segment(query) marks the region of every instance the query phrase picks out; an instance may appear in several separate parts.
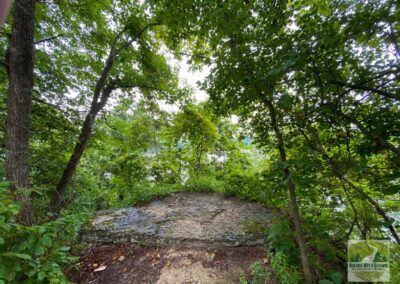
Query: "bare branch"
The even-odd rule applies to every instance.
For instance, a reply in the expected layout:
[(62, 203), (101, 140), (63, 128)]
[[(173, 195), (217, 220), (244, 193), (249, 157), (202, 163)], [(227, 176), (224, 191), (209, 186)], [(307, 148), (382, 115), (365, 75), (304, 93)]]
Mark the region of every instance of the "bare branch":
[(40, 40), (35, 42), (35, 45), (39, 45), (39, 44), (53, 40), (57, 38), (62, 37), (66, 35), (67, 34), (63, 33), (61, 34), (47, 38), (43, 39)]
[(396, 100), (400, 100), (400, 96), (397, 94), (391, 93), (381, 90), (365, 85), (353, 84), (344, 82), (336, 81), (331, 81), (331, 83), (338, 85), (342, 87), (346, 87), (355, 90), (369, 91), (383, 96), (387, 98), (395, 99)]

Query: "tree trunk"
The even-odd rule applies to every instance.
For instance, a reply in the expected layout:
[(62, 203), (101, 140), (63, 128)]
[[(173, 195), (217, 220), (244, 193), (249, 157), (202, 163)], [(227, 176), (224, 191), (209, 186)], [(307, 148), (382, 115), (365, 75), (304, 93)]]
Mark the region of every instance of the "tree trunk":
[(112, 90), (111, 84), (108, 88), (106, 85), (110, 72), (114, 64), (117, 54), (115, 50), (118, 41), (122, 35), (123, 31), (116, 36), (113, 43), (107, 60), (100, 76), (96, 83), (90, 109), (86, 116), (77, 142), (75, 146), (74, 151), (70, 158), (54, 193), (49, 205), (50, 210), (54, 213), (55, 216), (58, 216), (62, 208), (65, 204), (64, 199), (68, 184), (71, 182), (77, 167), (82, 156), (88, 141), (92, 133), (93, 126), (95, 122), (97, 114), (103, 109), (107, 102)]
[(99, 102), (97, 102), (99, 96), (94, 96), (90, 109), (88, 113), (85, 118), (78, 141), (63, 173), (62, 177), (57, 185), (55, 194), (50, 202), (50, 208), (55, 215), (58, 216), (61, 210), (64, 205), (64, 198), (66, 190), (68, 185), (71, 181), (84, 151), (88, 141), (92, 133), (93, 126), (95, 122), (97, 114), (103, 109), (107, 102), (112, 90), (112, 87), (106, 87), (103, 91)]
[(149, 27), (160, 24), (157, 22), (148, 24), (141, 29), (128, 41), (118, 48), (117, 47), (123, 35), (128, 30), (127, 26), (119, 32), (115, 37), (111, 46), (108, 58), (99, 78), (96, 83), (90, 109), (86, 117), (73, 153), (70, 158), (59, 182), (56, 188), (56, 190), (49, 205), (51, 211), (57, 216), (59, 215), (60, 211), (65, 204), (64, 197), (68, 185), (71, 181), (90, 137), (92, 133), (92, 129), (96, 119), (97, 114), (104, 108), (114, 87), (115, 82), (108, 82), (109, 75), (117, 57), (122, 51), (130, 46), (134, 40), (138, 39)]
[(279, 151), (280, 155), (280, 159), (283, 165), (282, 171), (285, 179), (286, 179), (286, 184), (289, 192), (292, 215), (295, 226), (296, 237), (299, 248), (303, 272), (305, 280), (305, 283), (314, 283), (314, 281), (308, 261), (306, 244), (304, 238), (304, 236), (301, 225), (301, 219), (297, 201), (296, 190), (295, 186), (292, 181), (290, 171), (287, 165), (287, 157), (286, 152), (283, 141), (283, 137), (281, 132), (278, 126), (276, 118), (276, 112), (273, 104), (270, 100), (263, 98), (263, 102), (267, 107), (269, 111), (269, 115), (271, 120), (271, 125), (274, 131), (275, 135), (277, 139), (277, 147)]
[[(9, 50), (9, 92), (7, 102), (7, 110), (6, 131), (5, 148), (6, 152), (5, 163), (5, 170), (7, 179), (10, 184), (10, 188), (14, 191), (18, 189), (28, 190), (29, 186), (29, 138), (31, 115), (31, 100), (33, 85), (33, 67), (34, 45), (34, 22), (35, 0), (14, 0), (12, 32)], [(22, 223), (29, 224), (33, 224), (33, 215), (29, 193), (15, 192), (16, 200), (20, 203), (21, 209), (17, 219)]]

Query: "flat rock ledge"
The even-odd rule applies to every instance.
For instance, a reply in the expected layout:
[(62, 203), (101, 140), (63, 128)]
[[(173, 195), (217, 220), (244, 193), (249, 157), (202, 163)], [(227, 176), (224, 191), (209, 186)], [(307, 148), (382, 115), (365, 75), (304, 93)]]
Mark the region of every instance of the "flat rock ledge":
[(99, 211), (93, 220), (81, 231), (81, 238), (83, 242), (92, 243), (136, 243), (148, 245), (168, 245), (220, 247), (249, 246), (264, 245), (264, 230), (271, 224), (272, 214), (268, 209), (258, 204), (225, 197), (221, 194), (213, 193), (197, 193), (181, 192), (173, 194), (165, 199), (153, 202), (147, 205), (139, 207), (133, 207), (114, 210)]

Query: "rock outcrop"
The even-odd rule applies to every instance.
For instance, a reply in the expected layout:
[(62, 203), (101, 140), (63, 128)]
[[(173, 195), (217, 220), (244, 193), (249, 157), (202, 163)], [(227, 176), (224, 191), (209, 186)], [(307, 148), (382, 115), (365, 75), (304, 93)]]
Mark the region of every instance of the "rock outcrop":
[(227, 198), (220, 194), (212, 193), (196, 193), (182, 192), (173, 194), (164, 200), (156, 201), (144, 206), (119, 209), (115, 210), (100, 211), (87, 227), (82, 231), (82, 241), (92, 243), (96, 242), (115, 243), (124, 243), (129, 242), (155, 245), (166, 244), (215, 247), (228, 246), (249, 246), (262, 245), (264, 241), (264, 232), (271, 222), (271, 212), (264, 207), (255, 203), (241, 201), (233, 198)]

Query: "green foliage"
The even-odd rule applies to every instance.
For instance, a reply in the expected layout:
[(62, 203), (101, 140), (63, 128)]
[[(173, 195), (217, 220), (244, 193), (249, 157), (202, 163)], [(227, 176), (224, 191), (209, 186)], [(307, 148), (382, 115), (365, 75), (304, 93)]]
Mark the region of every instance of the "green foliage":
[(255, 262), (250, 265), (250, 269), (251, 279), (250, 281), (247, 281), (244, 276), (243, 273), (240, 275), (240, 279), (239, 279), (241, 284), (261, 284), (268, 283), (271, 277), (271, 273), (266, 271), (262, 264), (259, 262)]
[(265, 269), (261, 263), (259, 262), (254, 262), (250, 267), (252, 279), (251, 283), (254, 284), (261, 284), (266, 283), (269, 279), (271, 274), (269, 272), (265, 271)]
[(1, 234), (0, 243), (0, 279), (7, 283), (68, 283), (63, 272), (63, 266), (72, 264), (76, 261), (75, 257), (70, 256), (70, 246), (67, 245), (72, 243), (78, 232), (80, 224), (84, 221), (85, 216), (81, 214), (77, 214), (73, 215), (40, 225), (28, 226), (15, 223), (15, 217), (18, 213), (20, 207), (12, 200), (5, 183), (0, 186), (0, 230)]
[(294, 284), (301, 283), (302, 281), (302, 277), (297, 267), (289, 265), (288, 262), (286, 255), (281, 252), (277, 252), (273, 254), (270, 254), (270, 262), (275, 274), (279, 280), (281, 284)]
[(270, 263), (277, 278), (279, 279), (280, 283), (294, 284), (301, 283), (302, 277), (298, 265), (299, 261), (298, 260), (299, 255), (297, 246), (295, 242), (295, 237), (293, 229), (291, 229), (287, 220), (276, 220), (267, 230), (267, 235), (266, 235), (268, 244)]
[(391, 244), (390, 251), (390, 260), (391, 258), (390, 265), (390, 277), (391, 283), (398, 284), (400, 283), (400, 246), (395, 244)]
[(193, 176), (188, 179), (185, 184), (185, 189), (189, 191), (196, 192), (224, 192), (224, 191), (226, 184), (223, 182), (218, 180), (214, 177), (211, 175), (209, 176)]
[(147, 203), (153, 200), (157, 199), (161, 199), (165, 197), (174, 192), (181, 190), (181, 188), (173, 184), (160, 184), (140, 183), (135, 185), (130, 192), (127, 192), (127, 196), (124, 197), (124, 201), (114, 205), (114, 207), (129, 206), (133, 206), (138, 204)]
[(295, 236), (293, 230), (291, 229), (287, 220), (276, 220), (267, 230), (267, 234), (266, 236), (270, 251), (274, 251), (276, 253), (280, 253), (286, 257), (285, 261), (289, 261), (289, 263), (294, 265), (298, 263), (298, 250), (295, 241)]
[[(1, 188), (0, 227), (0, 281), (63, 281), (62, 264), (71, 263), (66, 247), (76, 232), (83, 217), (76, 212), (92, 213), (96, 210), (134, 205), (163, 197), (177, 190), (218, 192), (268, 205), (279, 215), (267, 232), (272, 267), (282, 283), (300, 283), (298, 250), (294, 233), (286, 189), (289, 179), (282, 176), (282, 169), (289, 169), (296, 192), (312, 266), (321, 276), (321, 283), (340, 283), (347, 239), (386, 238), (389, 222), (385, 222), (368, 200), (337, 175), (338, 171), (388, 212), (399, 212), (399, 157), (396, 151), (400, 144), (399, 90), (400, 80), (399, 61), (400, 9), (396, 1), (382, 0), (306, 1), (219, 1), (187, 0), (109, 1), (79, 1), (36, 4), (35, 40), (56, 37), (36, 45), (30, 159), (31, 194), (38, 224), (28, 228), (15, 222), (18, 207), (6, 190)], [(48, 222), (48, 201), (70, 156), (95, 86), (116, 36), (120, 31), (124, 31), (115, 48), (122, 48), (109, 77), (117, 89), (112, 94), (113, 102), (96, 122), (95, 129), (66, 198), (70, 206), (64, 210), (62, 218)], [(179, 85), (177, 76), (167, 57), (173, 54), (182, 59), (182, 53), (188, 54), (189, 62), (196, 66), (208, 66), (211, 72), (201, 86), (210, 96), (209, 102), (196, 105), (191, 100), (192, 91)], [(276, 111), (276, 125), (281, 131), (288, 161), (281, 163), (273, 124), (264, 99), (271, 101)], [(5, 63), (10, 22), (0, 30), (0, 61)], [(400, 283), (397, 248), (393, 248), (392, 281)], [(2, 67), (0, 71), (0, 93), (6, 94), (8, 86), (7, 69)], [(180, 105), (176, 113), (162, 111), (160, 105), (166, 102)], [(5, 151), (0, 147), (0, 180), (5, 180), (3, 167)], [(5, 121), (6, 99), (0, 98), (0, 120)], [(241, 119), (238, 125), (228, 121), (232, 113)], [(4, 145), (4, 126), (0, 126), (0, 144)], [(250, 145), (243, 145), (243, 137), (250, 139)], [(338, 165), (332, 170), (332, 160)], [(253, 269), (262, 274), (259, 266)]]
[(343, 273), (339, 272), (332, 272), (334, 273), (329, 273), (328, 278), (330, 279), (326, 279), (319, 281), (319, 284), (340, 284), (344, 282), (345, 277)]

